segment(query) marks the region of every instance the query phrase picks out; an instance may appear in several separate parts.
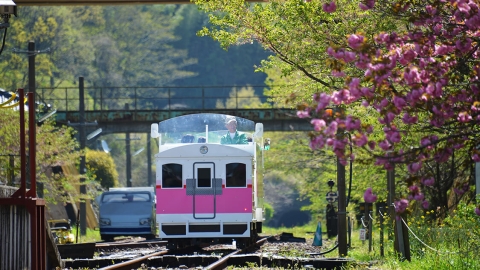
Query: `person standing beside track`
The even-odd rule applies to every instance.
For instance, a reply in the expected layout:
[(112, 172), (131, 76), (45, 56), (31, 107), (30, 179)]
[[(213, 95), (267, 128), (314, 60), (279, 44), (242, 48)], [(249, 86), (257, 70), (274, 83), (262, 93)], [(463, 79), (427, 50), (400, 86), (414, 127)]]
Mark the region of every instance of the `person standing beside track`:
[(247, 144), (248, 142), (246, 135), (243, 133), (239, 133), (237, 130), (237, 121), (235, 117), (233, 116), (227, 116), (225, 121), (225, 125), (228, 130), (227, 134), (224, 135), (221, 139), (221, 144)]

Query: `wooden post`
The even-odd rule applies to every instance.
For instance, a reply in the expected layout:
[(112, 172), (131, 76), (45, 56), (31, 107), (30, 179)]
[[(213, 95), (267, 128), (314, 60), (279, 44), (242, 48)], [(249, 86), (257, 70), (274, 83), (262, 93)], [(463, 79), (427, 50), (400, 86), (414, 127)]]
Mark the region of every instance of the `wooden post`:
[[(345, 166), (341, 162), (340, 158), (337, 158), (337, 178), (338, 200), (338, 207), (337, 218), (338, 226), (338, 240), (339, 256), (344, 257), (348, 255), (347, 243), (346, 205), (346, 194), (345, 171)], [(345, 136), (343, 128), (339, 128), (337, 132), (337, 139), (341, 139)], [(339, 107), (337, 108), (339, 117), (342, 118), (344, 114), (343, 108)]]
[[(86, 159), (84, 152), (80, 159), (80, 196), (81, 194), (80, 203), (80, 234), (85, 237), (86, 233), (86, 229), (87, 225), (86, 216), (86, 205), (85, 201), (86, 191), (85, 181), (86, 165)], [(79, 76), (79, 102), (80, 124), (79, 131), (80, 147), (81, 151), (85, 151), (86, 141), (85, 112), (84, 89), (84, 78)]]

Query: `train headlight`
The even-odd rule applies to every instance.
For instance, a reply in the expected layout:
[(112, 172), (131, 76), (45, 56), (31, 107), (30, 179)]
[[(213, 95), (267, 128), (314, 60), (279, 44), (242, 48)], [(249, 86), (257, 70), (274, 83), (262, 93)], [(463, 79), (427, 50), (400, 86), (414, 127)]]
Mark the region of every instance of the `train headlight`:
[(142, 225), (149, 225), (151, 220), (150, 218), (142, 218), (139, 220), (139, 224)]
[(106, 218), (100, 218), (99, 222), (101, 226), (102, 225), (108, 226), (112, 224), (111, 223), (110, 219)]

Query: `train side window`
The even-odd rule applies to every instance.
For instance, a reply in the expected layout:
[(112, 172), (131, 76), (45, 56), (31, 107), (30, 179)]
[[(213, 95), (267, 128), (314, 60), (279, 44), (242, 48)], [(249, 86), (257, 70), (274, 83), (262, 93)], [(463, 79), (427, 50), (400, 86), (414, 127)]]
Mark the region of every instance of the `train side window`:
[(163, 164), (162, 167), (162, 188), (181, 188), (182, 186), (182, 165), (180, 164), (171, 163), (169, 164)]
[(211, 173), (211, 169), (209, 168), (198, 168), (197, 171), (197, 186), (200, 187), (211, 187), (211, 178), (212, 180)]
[(226, 164), (226, 187), (246, 187), (246, 164), (242, 163), (228, 163), (230, 164)]

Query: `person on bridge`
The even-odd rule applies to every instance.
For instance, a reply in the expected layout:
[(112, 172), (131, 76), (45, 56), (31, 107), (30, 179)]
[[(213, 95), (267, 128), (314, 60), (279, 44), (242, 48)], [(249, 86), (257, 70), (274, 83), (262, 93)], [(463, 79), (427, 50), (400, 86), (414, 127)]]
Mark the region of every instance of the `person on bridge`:
[(225, 121), (225, 125), (228, 130), (227, 134), (224, 135), (221, 139), (221, 144), (247, 144), (248, 142), (246, 135), (243, 133), (239, 133), (237, 130), (237, 121), (235, 117), (233, 116), (227, 116)]

